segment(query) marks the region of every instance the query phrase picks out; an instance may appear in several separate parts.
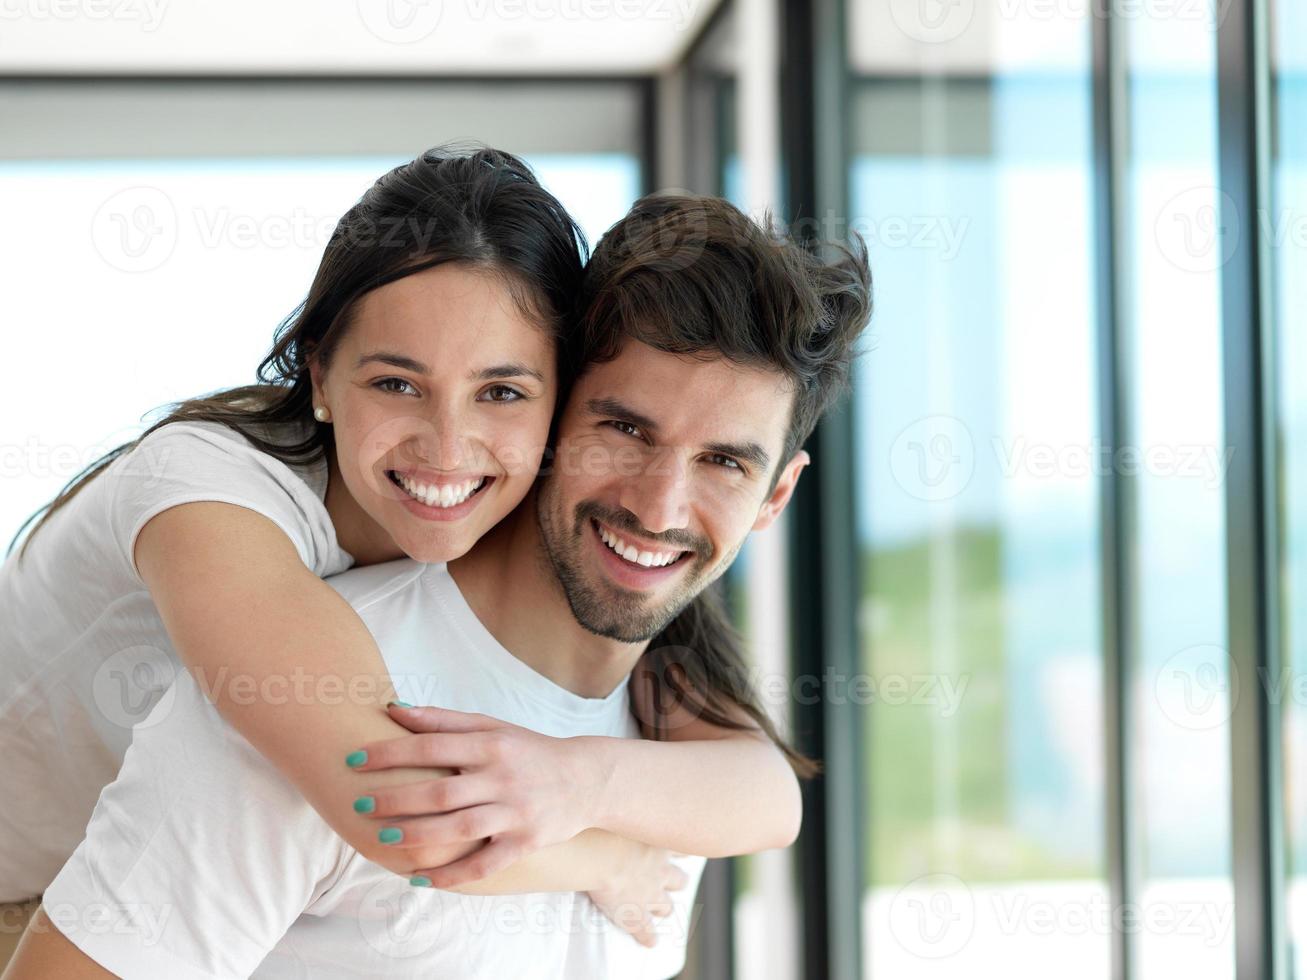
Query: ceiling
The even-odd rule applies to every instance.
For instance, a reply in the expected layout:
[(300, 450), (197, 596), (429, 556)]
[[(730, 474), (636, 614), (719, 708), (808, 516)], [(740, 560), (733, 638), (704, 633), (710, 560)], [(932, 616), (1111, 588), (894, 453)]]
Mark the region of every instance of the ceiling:
[(299, 74), (546, 75), (647, 74), (677, 61), (720, 0), (262, 0), (184, 0), (6, 0), (0, 10), (0, 72), (11, 74), (113, 73), (118, 74)]

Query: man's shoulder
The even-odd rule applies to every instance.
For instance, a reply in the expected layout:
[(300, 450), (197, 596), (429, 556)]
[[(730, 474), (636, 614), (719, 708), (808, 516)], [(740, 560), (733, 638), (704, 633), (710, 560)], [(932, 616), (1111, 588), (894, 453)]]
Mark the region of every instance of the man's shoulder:
[(360, 612), (414, 589), (428, 576), (442, 574), (445, 566), (418, 562), (408, 556), (391, 561), (354, 567), (322, 579)]

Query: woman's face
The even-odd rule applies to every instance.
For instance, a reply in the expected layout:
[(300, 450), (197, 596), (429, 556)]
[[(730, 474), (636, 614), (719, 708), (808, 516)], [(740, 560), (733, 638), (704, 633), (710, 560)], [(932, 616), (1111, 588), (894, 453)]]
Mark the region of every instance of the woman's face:
[[(343, 546), (356, 556), (393, 554), (395, 547), (419, 562), (444, 562), (460, 556), (522, 500), (539, 470), (557, 394), (554, 342), (545, 329), (522, 313), (500, 277), (462, 264), (445, 263), (378, 287), (359, 300), (353, 321), (324, 374), (316, 360), (311, 366), (315, 405), (330, 409), (339, 475), (352, 500), (331, 509)], [(351, 515), (342, 529), (337, 513)]]

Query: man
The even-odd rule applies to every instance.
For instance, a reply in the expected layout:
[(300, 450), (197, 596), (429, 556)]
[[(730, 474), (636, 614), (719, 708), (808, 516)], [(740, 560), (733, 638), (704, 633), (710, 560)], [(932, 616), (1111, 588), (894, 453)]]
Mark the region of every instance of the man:
[[(775, 735), (748, 683), (738, 648), (722, 630), (705, 590), (725, 572), (749, 532), (769, 526), (785, 508), (808, 457), (800, 447), (847, 378), (853, 346), (870, 312), (869, 276), (862, 248), (827, 266), (764, 231), (722, 200), (654, 197), (644, 199), (604, 238), (588, 266), (581, 328), (569, 357), (579, 370), (558, 422), (553, 465), (526, 502), (465, 557), (447, 566), (401, 561), (354, 570), (331, 580), (373, 631), (401, 697), (487, 713), (555, 736), (638, 734), (629, 706), (655, 729), (686, 713), (741, 725), (741, 714)], [(582, 895), (472, 897), (410, 885), (358, 856), (214, 711), (186, 674), (165, 717), (140, 727), (117, 781), (103, 794), (84, 841), (44, 896), (58, 929), (29, 934), (11, 968), (13, 976), (105, 976), (104, 968), (132, 976), (294, 975), (667, 976), (678, 970), (683, 947), (663, 961), (589, 914)], [(662, 668), (654, 698), (628, 694), (627, 683), (641, 658)], [(456, 758), (386, 758), (384, 745), (368, 746), (370, 765), (463, 765)], [(662, 692), (681, 700), (671, 713), (660, 714)], [(687, 878), (697, 877), (703, 861), (686, 858)], [(668, 891), (686, 882), (669, 876)]]

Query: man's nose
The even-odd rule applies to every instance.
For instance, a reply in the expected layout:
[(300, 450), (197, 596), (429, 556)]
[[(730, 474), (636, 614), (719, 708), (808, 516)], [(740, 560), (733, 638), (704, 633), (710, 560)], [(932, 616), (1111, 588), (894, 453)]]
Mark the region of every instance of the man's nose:
[(689, 521), (689, 492), (686, 466), (678, 453), (667, 451), (653, 458), (641, 472), (625, 479), (619, 497), (619, 504), (634, 515), (645, 529), (652, 533), (687, 528)]

